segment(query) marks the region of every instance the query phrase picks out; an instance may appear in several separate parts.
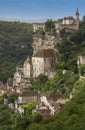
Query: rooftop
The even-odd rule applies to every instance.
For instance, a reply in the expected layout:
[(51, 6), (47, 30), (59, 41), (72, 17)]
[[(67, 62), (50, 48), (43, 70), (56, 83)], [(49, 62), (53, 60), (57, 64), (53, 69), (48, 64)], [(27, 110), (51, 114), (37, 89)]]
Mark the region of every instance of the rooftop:
[(54, 57), (55, 55), (55, 54), (53, 49), (43, 49), (39, 50), (39, 51), (35, 53), (33, 57), (38, 57), (43, 58)]
[(38, 94), (36, 92), (27, 90), (23, 90), (25, 91), (21, 91), (23, 92), (19, 95), (22, 96), (37, 96)]
[(72, 17), (70, 16), (68, 17), (64, 17), (64, 20), (76, 20)]

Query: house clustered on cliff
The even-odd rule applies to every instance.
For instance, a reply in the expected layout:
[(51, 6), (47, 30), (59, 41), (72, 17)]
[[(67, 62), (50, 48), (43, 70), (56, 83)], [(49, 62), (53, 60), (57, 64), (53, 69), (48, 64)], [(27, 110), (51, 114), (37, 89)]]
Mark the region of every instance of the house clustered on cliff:
[[(16, 69), (16, 71), (14, 75), (13, 86), (20, 86), (18, 85), (28, 82), (26, 83), (30, 82), (30, 78), (35, 78), (39, 76), (40, 74), (44, 74), (48, 76), (48, 78), (52, 78), (55, 74), (55, 70), (51, 68), (53, 67), (53, 65), (56, 61), (56, 51), (55, 47), (58, 41), (58, 39), (54, 35), (46, 33), (44, 37), (44, 38), (40, 35), (36, 35), (36, 32), (33, 38), (34, 42), (33, 40), (33, 55), (31, 59), (29, 58), (28, 57), (26, 61), (25, 61), (23, 66), (18, 66)], [(62, 19), (55, 22), (56, 21), (54, 21), (56, 29), (56, 34), (60, 32), (63, 29), (67, 30), (65, 31), (69, 31), (71, 32), (75, 31), (79, 29), (79, 15), (78, 8), (76, 11), (75, 18), (71, 17), (72, 16), (66, 17), (65, 17)], [(33, 26), (34, 32), (35, 32), (40, 29), (40, 28), (45, 29), (45, 23), (34, 23)]]
[[(13, 83), (10, 85), (14, 87), (9, 89), (11, 90), (11, 91), (19, 94), (18, 99), (15, 103), (15, 110), (19, 111), (20, 113), (24, 113), (24, 110), (22, 106), (23, 104), (27, 104), (28, 102), (32, 102), (36, 104), (36, 109), (33, 110), (33, 112), (41, 113), (42, 114), (46, 116), (51, 115), (52, 115), (62, 107), (68, 100), (61, 99), (61, 97), (59, 97), (56, 95), (54, 95), (49, 92), (41, 96), (39, 96), (39, 94), (33, 91), (27, 90), (25, 89), (24, 91), (24, 88), (28, 88), (31, 84), (30, 85), (30, 80), (31, 78), (35, 79), (37, 77), (41, 74), (44, 74), (48, 76), (48, 78), (52, 78), (56, 73), (57, 72), (53, 69), (53, 65), (56, 61), (56, 57), (57, 51), (55, 48), (56, 44), (57, 46), (58, 39), (53, 34), (49, 33), (45, 33), (45, 36), (43, 37), (40, 35), (36, 35), (36, 32), (33, 38), (33, 54), (32, 58), (27, 57), (27, 59), (22, 66), (18, 66), (16, 67), (16, 71), (14, 74)], [(78, 9), (77, 9), (75, 18), (71, 17), (64, 17), (63, 19), (56, 21), (54, 21), (56, 29), (56, 34), (58, 34), (61, 30), (65, 28), (67, 30), (65, 31), (70, 31), (72, 32), (77, 30), (78, 28), (79, 30), (79, 14)], [(35, 23), (37, 24), (33, 24), (34, 32), (35, 32), (41, 28), (44, 29), (45, 27), (45, 23)], [(10, 81), (8, 81), (8, 87), (11, 86), (9, 85)]]

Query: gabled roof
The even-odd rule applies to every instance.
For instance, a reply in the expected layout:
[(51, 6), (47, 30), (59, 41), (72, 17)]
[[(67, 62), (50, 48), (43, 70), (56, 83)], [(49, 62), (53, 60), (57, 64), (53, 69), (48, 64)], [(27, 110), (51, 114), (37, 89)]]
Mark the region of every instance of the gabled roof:
[(53, 49), (43, 49), (39, 50), (39, 51), (35, 53), (33, 57), (38, 57), (43, 58), (54, 57), (55, 55), (55, 54)]
[(70, 16), (68, 17), (64, 17), (64, 20), (76, 20), (72, 17)]
[(26, 90), (25, 91), (21, 91), (23, 92), (18, 96), (26, 97), (27, 96), (37, 96), (38, 95), (37, 92)]

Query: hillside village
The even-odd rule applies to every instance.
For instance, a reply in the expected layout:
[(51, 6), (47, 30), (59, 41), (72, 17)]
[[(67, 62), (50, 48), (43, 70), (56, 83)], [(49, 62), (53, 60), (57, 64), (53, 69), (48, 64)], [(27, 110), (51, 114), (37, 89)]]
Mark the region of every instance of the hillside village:
[[(42, 36), (42, 35), (38, 33), (38, 35), (36, 32), (41, 29), (44, 31), (45, 29), (45, 22), (44, 24), (38, 23), (34, 24), (33, 22), (33, 28), (35, 33), (33, 37), (33, 55), (31, 59), (28, 57), (26, 61), (25, 60), (24, 65), (16, 68), (16, 73), (14, 75), (14, 79), (13, 83), (15, 86), (19, 84), (24, 80), (28, 82), (30, 78), (35, 78), (39, 76), (40, 74), (44, 74), (48, 76), (50, 78), (52, 78), (55, 74), (56, 73), (52, 66), (57, 60), (56, 58), (57, 56), (57, 50), (55, 48), (60, 39), (59, 34), (61, 30), (65, 29), (67, 33), (67, 31), (68, 31), (72, 32), (78, 30), (79, 28), (79, 15), (78, 8), (76, 11), (75, 18), (71, 17), (65, 17), (59, 22), (58, 20), (55, 24), (55, 21), (52, 22), (54, 22), (55, 26), (55, 29), (56, 31), (54, 36), (53, 32), (45, 32), (45, 36)], [(48, 21), (53, 21), (51, 20), (49, 19)]]
[[(42, 94), (39, 91), (37, 92), (30, 90), (31, 83), (30, 81), (31, 79), (35, 79), (41, 74), (43, 74), (47, 76), (49, 80), (50, 79), (52, 78), (56, 75), (56, 71), (53, 66), (57, 61), (57, 55), (58, 51), (56, 48), (57, 43), (60, 41), (61, 41), (60, 32), (61, 30), (65, 29), (66, 32), (74, 32), (79, 29), (79, 15), (78, 8), (76, 11), (75, 18), (71, 17), (64, 17), (64, 18), (57, 21), (52, 21), (52, 18), (46, 21), (51, 21), (55, 24), (55, 33), (52, 32), (54, 31), (46, 32), (45, 30), (45, 23), (33, 23), (34, 34), (33, 39), (33, 45), (32, 43), (33, 50), (33, 54), (31, 58), (29, 57), (25, 60), (23, 65), (20, 65), (16, 67), (16, 71), (14, 74), (14, 75), (13, 79), (10, 78), (7, 82), (7, 84), (5, 84), (4, 89), (1, 87), (0, 94), (5, 94), (9, 95), (13, 93), (19, 94), (18, 95), (18, 97), (16, 101), (12, 104), (8, 104), (8, 102), (7, 98), (4, 98), (4, 103), (10, 105), (8, 106), (16, 111), (14, 112), (19, 112), (22, 116), (25, 112), (25, 110), (27, 107), (26, 105), (31, 102), (32, 103), (36, 104), (35, 105), (34, 110), (33, 108), (32, 113), (39, 113), (43, 115), (44, 116), (54, 115), (56, 113), (62, 108), (65, 103), (69, 101), (69, 98), (63, 99), (61, 95), (50, 93), (52, 92), (46, 92)], [(85, 56), (78, 56), (78, 60), (77, 62), (78, 66), (81, 64), (85, 64)], [(35, 33), (39, 31), (37, 30), (41, 30), (45, 31), (45, 33), (46, 34), (42, 35), (39, 33)], [(0, 86), (4, 86), (3, 85), (2, 82)]]

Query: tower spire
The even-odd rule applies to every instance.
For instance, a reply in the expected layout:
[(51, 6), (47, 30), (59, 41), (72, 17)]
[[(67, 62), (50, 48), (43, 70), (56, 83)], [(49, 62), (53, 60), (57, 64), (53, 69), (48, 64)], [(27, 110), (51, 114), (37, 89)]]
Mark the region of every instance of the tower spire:
[(77, 7), (76, 14), (75, 13), (76, 17), (76, 21), (79, 21), (79, 12)]
[(77, 7), (76, 14), (78, 16), (79, 16), (79, 12)]

